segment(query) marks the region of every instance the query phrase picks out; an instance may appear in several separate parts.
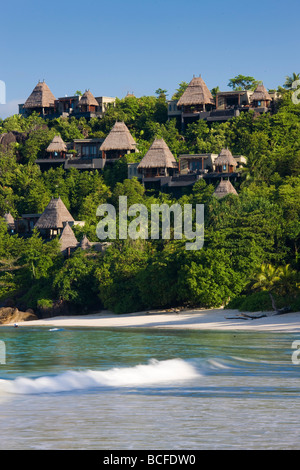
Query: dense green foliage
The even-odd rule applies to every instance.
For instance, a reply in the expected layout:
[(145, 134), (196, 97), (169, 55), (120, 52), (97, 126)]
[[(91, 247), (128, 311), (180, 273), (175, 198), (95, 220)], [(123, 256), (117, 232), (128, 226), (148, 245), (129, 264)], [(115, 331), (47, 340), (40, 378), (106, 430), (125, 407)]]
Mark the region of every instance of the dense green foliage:
[[(153, 204), (205, 204), (205, 241), (203, 249), (196, 251), (186, 251), (184, 240), (115, 240), (104, 254), (79, 249), (67, 260), (60, 255), (58, 239), (45, 243), (36, 231), (30, 239), (8, 234), (5, 222), (0, 221), (0, 300), (11, 299), (21, 307), (37, 309), (40, 313), (55, 312), (63, 306), (63, 311), (85, 312), (101, 308), (110, 309), (118, 313), (182, 305), (208, 307), (224, 305), (251, 310), (271, 308), (268, 292), (272, 292), (279, 306), (288, 303), (294, 309), (299, 309), (300, 225), (300, 106), (292, 103), (287, 84), (275, 113), (257, 116), (250, 112), (223, 123), (208, 124), (203, 121), (188, 125), (184, 133), (176, 126), (176, 121), (167, 121), (167, 107), (165, 90), (158, 90), (157, 97), (129, 97), (117, 100), (115, 107), (110, 107), (102, 119), (57, 119), (48, 122), (35, 115), (28, 118), (13, 116), (0, 122), (0, 133), (15, 131), (27, 134), (24, 143), (0, 149), (0, 215), (10, 211), (15, 218), (25, 213), (42, 213), (52, 196), (60, 196), (76, 220), (85, 220), (85, 226), (75, 228), (78, 241), (86, 234), (91, 241), (97, 241), (96, 230), (97, 223), (96, 210), (99, 204), (106, 202), (116, 204), (120, 195), (128, 196), (128, 205), (141, 202), (148, 208)], [(175, 157), (182, 153), (218, 153), (225, 145), (235, 154), (245, 155), (249, 161), (237, 186), (239, 197), (230, 195), (218, 201), (213, 195), (214, 187), (201, 180), (194, 185), (193, 189), (176, 199), (170, 194), (147, 192), (137, 180), (127, 180), (127, 161), (140, 160), (147, 151), (155, 136), (163, 136)], [(129, 156), (103, 172), (53, 169), (42, 173), (34, 162), (43, 152), (55, 134), (60, 134), (65, 141), (86, 137), (105, 137), (117, 119), (125, 122), (138, 144), (139, 153)], [(263, 279), (262, 266), (270, 266), (274, 268), (273, 279), (269, 271), (269, 280)], [(174, 96), (178, 98), (187, 85), (182, 82)], [(253, 77), (244, 77), (251, 88)], [(240, 85), (237, 80), (232, 82), (234, 89)]]

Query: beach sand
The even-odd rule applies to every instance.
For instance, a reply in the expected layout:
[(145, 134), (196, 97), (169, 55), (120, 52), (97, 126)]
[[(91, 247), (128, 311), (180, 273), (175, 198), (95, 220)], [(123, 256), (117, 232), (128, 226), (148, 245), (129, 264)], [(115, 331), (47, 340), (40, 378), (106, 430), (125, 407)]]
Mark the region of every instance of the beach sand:
[[(228, 310), (221, 308), (216, 309), (198, 309), (182, 310), (178, 312), (172, 311), (154, 311), (140, 312), (129, 314), (116, 315), (108, 311), (103, 311), (97, 314), (84, 315), (80, 316), (63, 316), (18, 323), (18, 326), (48, 326), (49, 328), (58, 327), (64, 328), (69, 327), (123, 328), (150, 328), (207, 330), (256, 331), (266, 331), (300, 333), (300, 312), (291, 313), (280, 315), (273, 315), (270, 311), (267, 316), (262, 318), (250, 319), (243, 319), (237, 318), (240, 313), (236, 310)], [(255, 315), (259, 315), (257, 311)]]

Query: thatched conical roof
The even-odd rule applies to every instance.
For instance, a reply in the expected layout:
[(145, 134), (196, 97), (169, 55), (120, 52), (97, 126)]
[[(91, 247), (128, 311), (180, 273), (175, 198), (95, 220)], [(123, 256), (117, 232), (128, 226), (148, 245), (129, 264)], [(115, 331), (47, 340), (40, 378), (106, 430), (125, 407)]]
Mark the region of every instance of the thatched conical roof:
[(213, 194), (215, 196), (218, 198), (221, 198), (229, 194), (239, 195), (235, 189), (232, 184), (229, 180), (221, 180), (219, 184)]
[(65, 143), (61, 137), (59, 136), (55, 136), (49, 145), (46, 150), (48, 152), (65, 152), (67, 151), (67, 147)]
[(62, 252), (68, 248), (75, 248), (78, 246), (78, 242), (72, 229), (68, 222), (67, 222), (62, 232), (61, 236), (59, 240)]
[(163, 139), (155, 139), (150, 148), (139, 164), (137, 169), (150, 168), (176, 168), (178, 164), (177, 163), (174, 157), (166, 143)]
[(185, 91), (182, 95), (177, 103), (177, 107), (184, 106), (189, 106), (203, 104), (214, 104), (214, 100), (212, 95), (201, 76), (197, 77), (194, 77), (189, 84)]
[(256, 101), (271, 101), (272, 99), (264, 85), (261, 82), (256, 88), (253, 94), (251, 95), (250, 100), (251, 102)]
[(39, 82), (34, 89), (31, 94), (26, 101), (24, 105), (24, 108), (42, 108), (53, 107), (56, 99), (54, 95), (52, 93), (48, 86), (45, 82)]
[(222, 149), (218, 156), (215, 160), (214, 163), (216, 166), (220, 165), (224, 165), (229, 164), (227, 165), (237, 166), (237, 163), (233, 156), (228, 148), (224, 149), (226, 148)]
[(44, 211), (35, 225), (36, 228), (41, 229), (61, 229), (64, 227), (64, 223), (69, 222), (74, 222), (73, 218), (67, 209), (60, 197), (58, 198), (52, 198), (48, 205)]
[(136, 150), (136, 143), (129, 131), (129, 130), (124, 122), (116, 122), (111, 130), (102, 144), (100, 148), (101, 151), (118, 150)]
[(86, 106), (99, 106), (99, 104), (98, 102), (90, 91), (91, 90), (87, 90), (82, 96), (79, 102), (79, 106), (85, 105)]
[(80, 243), (80, 247), (85, 250), (91, 248), (92, 246), (91, 242), (88, 239), (86, 235), (84, 235), (84, 236)]
[(13, 226), (15, 225), (15, 221), (13, 217), (10, 212), (6, 213), (5, 213), (3, 217), (5, 221), (8, 226)]

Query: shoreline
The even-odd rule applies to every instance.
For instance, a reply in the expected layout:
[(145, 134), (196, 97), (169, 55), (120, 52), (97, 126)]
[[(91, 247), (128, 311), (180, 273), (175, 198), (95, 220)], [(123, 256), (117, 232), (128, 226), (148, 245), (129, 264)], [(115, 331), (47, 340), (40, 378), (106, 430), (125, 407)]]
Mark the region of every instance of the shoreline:
[[(70, 327), (113, 328), (147, 328), (170, 329), (212, 330), (215, 331), (261, 331), (295, 333), (300, 333), (300, 312), (293, 312), (280, 315), (272, 315), (272, 312), (261, 312), (268, 315), (264, 317), (253, 319), (247, 319), (235, 318), (241, 313), (237, 310), (232, 310), (220, 308), (216, 309), (191, 309), (178, 311), (154, 310), (118, 315), (108, 311), (103, 311), (95, 314), (53, 317), (44, 319), (34, 320), (23, 322), (19, 322), (18, 326), (26, 327), (39, 326), (44, 327), (44, 326), (61, 328)], [(12, 324), (0, 325), (3, 326), (12, 326)], [(256, 315), (260, 312), (254, 312)]]

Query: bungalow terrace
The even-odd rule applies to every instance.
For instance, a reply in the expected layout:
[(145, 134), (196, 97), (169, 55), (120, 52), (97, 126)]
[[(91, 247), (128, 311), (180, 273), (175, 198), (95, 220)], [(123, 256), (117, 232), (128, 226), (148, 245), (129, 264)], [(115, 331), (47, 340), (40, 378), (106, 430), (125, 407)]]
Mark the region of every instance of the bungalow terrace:
[(246, 164), (247, 160), (243, 155), (237, 155), (233, 156), (228, 148), (223, 150), (218, 154), (209, 153), (205, 154), (184, 154), (179, 156), (179, 171), (180, 175), (197, 174), (201, 174), (205, 177), (209, 177), (209, 174), (216, 173), (216, 175), (226, 173), (233, 173)]
[[(87, 119), (93, 117), (97, 117), (101, 118), (105, 113), (109, 106), (112, 105), (113, 106), (115, 102), (115, 98), (102, 96), (103, 97), (94, 97), (97, 103), (96, 105), (95, 101), (93, 105), (90, 101), (90, 107), (88, 107), (89, 94), (87, 94), (86, 97), (78, 95), (61, 97), (57, 99), (55, 103), (56, 117), (62, 116), (65, 117), (70, 117), (74, 116), (75, 118), (86, 117)], [(82, 102), (82, 97), (84, 99)]]
[(103, 142), (103, 138), (93, 138), (91, 139), (74, 139), (73, 144), (73, 148), (74, 154), (69, 153), (68, 158), (65, 164), (65, 169), (73, 168), (77, 168), (82, 170), (87, 169), (103, 169), (105, 164), (105, 160), (103, 160), (102, 155), (100, 148)]
[(179, 172), (181, 175), (185, 175), (193, 173), (203, 174), (207, 173), (213, 169), (213, 160), (219, 155), (215, 154), (208, 153), (206, 154), (183, 154), (179, 156)]
[(55, 136), (50, 143), (46, 150), (44, 158), (39, 158), (34, 162), (39, 165), (42, 171), (45, 171), (52, 167), (62, 166), (64, 169), (77, 168), (81, 170), (102, 169), (105, 163), (102, 158), (102, 154), (100, 150), (100, 147), (104, 140), (99, 138), (91, 139), (74, 139), (74, 141), (66, 144), (60, 136)]

